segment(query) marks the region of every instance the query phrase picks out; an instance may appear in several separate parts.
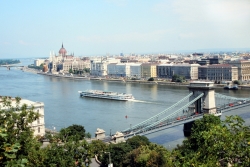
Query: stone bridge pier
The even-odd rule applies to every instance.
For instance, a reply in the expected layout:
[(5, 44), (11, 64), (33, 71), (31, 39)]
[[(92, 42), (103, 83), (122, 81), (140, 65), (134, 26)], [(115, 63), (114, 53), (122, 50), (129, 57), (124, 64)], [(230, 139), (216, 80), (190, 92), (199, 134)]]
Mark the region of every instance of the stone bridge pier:
[[(199, 114), (203, 113), (206, 114), (215, 114), (217, 113), (216, 109), (215, 100), (214, 83), (212, 82), (204, 82), (194, 81), (193, 83), (192, 81), (188, 87), (190, 93), (192, 92), (193, 94), (189, 99), (190, 102), (202, 93), (204, 94), (201, 98), (196, 101), (191, 105), (189, 107), (189, 113), (194, 114), (198, 113)], [(190, 121), (192, 122), (185, 123), (183, 128), (184, 136), (190, 136), (191, 132), (192, 124), (193, 126), (194, 121)]]
[(189, 107), (189, 110), (194, 112), (201, 113), (216, 114), (217, 110), (216, 112), (215, 100), (214, 83), (212, 82), (204, 82), (194, 81), (196, 82), (191, 82), (189, 86), (188, 87), (189, 91), (193, 93), (194, 94), (190, 97), (189, 101), (193, 100), (196, 97), (202, 93), (204, 94), (201, 98), (197, 100), (194, 104)]

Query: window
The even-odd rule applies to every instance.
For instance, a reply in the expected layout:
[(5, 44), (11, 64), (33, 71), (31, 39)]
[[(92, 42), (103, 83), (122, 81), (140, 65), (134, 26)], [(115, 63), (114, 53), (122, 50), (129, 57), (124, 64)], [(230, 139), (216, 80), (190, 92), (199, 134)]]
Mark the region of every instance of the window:
[(40, 133), (40, 127), (38, 127), (38, 133)]

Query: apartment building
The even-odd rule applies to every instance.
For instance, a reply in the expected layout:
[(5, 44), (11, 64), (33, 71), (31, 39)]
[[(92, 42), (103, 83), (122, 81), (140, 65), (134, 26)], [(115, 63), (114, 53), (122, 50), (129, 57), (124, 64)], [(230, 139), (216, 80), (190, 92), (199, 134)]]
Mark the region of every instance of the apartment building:
[(236, 61), (231, 61), (227, 63), (230, 64), (230, 65), (238, 67), (238, 78), (237, 80), (245, 81), (246, 80), (250, 80), (250, 61), (244, 60), (234, 60)]
[(133, 78), (140, 79), (141, 77), (141, 63), (137, 64), (131, 64), (130, 67), (130, 77)]
[(200, 66), (199, 69), (199, 79), (215, 81), (231, 81), (238, 80), (238, 67), (233, 66), (228, 64), (218, 64), (216, 65), (212, 65)]
[(120, 63), (120, 59), (110, 58), (97, 58), (90, 60), (90, 74), (94, 76), (107, 76), (108, 74), (108, 65), (111, 64), (116, 63)]
[(178, 75), (183, 76), (187, 79), (196, 80), (198, 79), (198, 67), (201, 65), (197, 64), (161, 64), (157, 66), (157, 73), (158, 77), (163, 78), (169, 78), (171, 79), (173, 75)]
[(141, 64), (141, 77), (144, 78), (157, 77), (157, 64), (146, 63), (142, 63), (144, 64)]

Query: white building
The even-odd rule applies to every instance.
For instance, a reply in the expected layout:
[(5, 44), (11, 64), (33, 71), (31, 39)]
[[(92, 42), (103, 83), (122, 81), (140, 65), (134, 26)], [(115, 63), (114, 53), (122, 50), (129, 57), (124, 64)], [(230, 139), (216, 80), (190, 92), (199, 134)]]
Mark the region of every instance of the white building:
[(108, 67), (108, 75), (111, 77), (130, 77), (141, 78), (141, 64), (129, 63), (110, 63), (112, 64), (108, 64), (107, 69)]
[[(40, 115), (40, 117), (36, 120), (30, 124), (31, 127), (34, 131), (34, 136), (44, 136), (45, 134), (45, 129), (44, 112), (44, 103), (42, 102), (35, 102), (25, 99), (21, 99), (19, 105), (19, 106), (23, 106), (21, 105), (26, 104), (29, 110), (33, 105), (34, 109), (33, 111), (39, 113)], [(11, 98), (11, 106), (15, 107), (16, 106), (16, 102), (15, 98)], [(5, 108), (2, 105), (2, 98), (0, 95), (0, 108), (3, 109)]]
[(96, 59), (91, 59), (90, 62), (90, 74), (96, 76), (107, 76), (108, 74), (108, 64), (115, 63), (120, 63), (120, 59), (110, 58), (94, 58)]
[(45, 63), (46, 59), (37, 59), (35, 60), (34, 61), (34, 66), (39, 66), (44, 63)]

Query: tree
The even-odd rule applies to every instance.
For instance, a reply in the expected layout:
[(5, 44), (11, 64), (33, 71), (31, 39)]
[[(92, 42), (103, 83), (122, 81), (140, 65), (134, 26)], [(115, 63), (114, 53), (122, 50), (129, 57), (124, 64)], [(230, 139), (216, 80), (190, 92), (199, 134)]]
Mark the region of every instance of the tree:
[(44, 160), (43, 166), (87, 166), (87, 164), (91, 163), (91, 157), (93, 157), (93, 155), (91, 152), (90, 145), (84, 140), (82, 141), (73, 141), (67, 142), (63, 144), (57, 143), (53, 143), (49, 146), (44, 149), (43, 149), (46, 155), (46, 157)]
[(127, 154), (123, 161), (123, 166), (138, 167), (164, 167), (166, 166), (167, 158), (170, 157), (170, 153), (162, 146), (155, 144), (151, 143), (148, 145), (143, 145), (133, 150)]
[(184, 82), (185, 81), (185, 77), (184, 76), (176, 75), (176, 74), (172, 76), (172, 82)]
[(126, 143), (131, 146), (132, 149), (135, 149), (143, 145), (149, 145), (150, 143), (150, 142), (147, 137), (143, 136), (134, 136), (134, 137), (127, 139)]
[(73, 73), (73, 71), (70, 67), (69, 72), (69, 73)]
[[(120, 166), (122, 165), (122, 161), (125, 157), (128, 152), (132, 151), (132, 149), (129, 144), (123, 143), (120, 143), (116, 144), (110, 144), (106, 151), (106, 152), (110, 152), (111, 159), (111, 163), (112, 162), (114, 166)], [(107, 166), (109, 163), (109, 154), (105, 153), (102, 153), (104, 154), (100, 155), (100, 160), (102, 164), (102, 166)]]
[(248, 166), (250, 163), (250, 142), (250, 126), (244, 126), (244, 122), (241, 118), (237, 116), (233, 116), (227, 117), (225, 121), (220, 121), (220, 122), (211, 115), (205, 117), (201, 120), (195, 122), (195, 126), (192, 130), (191, 138), (184, 141), (182, 146), (180, 146), (173, 151), (171, 157), (172, 155), (173, 163), (177, 166), (191, 166), (194, 164), (197, 166), (226, 166), (230, 164), (234, 166)]
[(40, 148), (41, 144), (35, 139), (33, 135), (33, 131), (29, 125), (37, 119), (39, 118), (39, 114), (33, 111), (33, 107), (29, 108), (25, 103), (20, 107), (20, 102), (21, 98), (17, 97), (14, 99), (15, 105), (10, 97), (2, 97), (2, 106), (0, 109), (0, 127), (1, 131), (0, 144), (0, 148), (4, 148), (0, 150), (0, 161), (4, 165), (8, 166), (23, 165), (28, 162), (32, 162), (31, 156), (36, 155), (36, 150)]
[(154, 81), (154, 79), (155, 78), (151, 77), (147, 80), (150, 81)]
[(61, 129), (59, 133), (59, 138), (63, 141), (76, 140), (80, 140), (84, 139), (85, 135), (85, 130), (83, 126), (81, 125), (76, 125), (74, 124), (66, 128)]
[(84, 68), (84, 70), (86, 73), (90, 73), (90, 68)]
[(105, 152), (107, 150), (108, 146), (107, 144), (100, 140), (93, 140), (90, 145), (91, 147), (91, 151), (96, 155), (100, 155), (104, 153), (102, 152)]
[(234, 82), (233, 80), (233, 84), (241, 85), (241, 82), (239, 80), (235, 80)]

